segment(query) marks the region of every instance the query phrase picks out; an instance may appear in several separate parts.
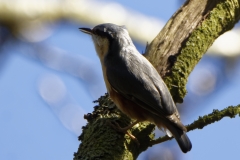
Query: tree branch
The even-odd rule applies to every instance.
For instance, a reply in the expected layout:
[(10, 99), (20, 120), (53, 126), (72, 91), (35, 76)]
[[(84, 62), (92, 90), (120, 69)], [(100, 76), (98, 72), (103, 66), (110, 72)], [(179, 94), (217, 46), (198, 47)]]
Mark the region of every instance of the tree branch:
[(189, 74), (200, 60), (210, 46), (211, 46), (215, 39), (225, 32), (233, 28), (234, 24), (239, 21), (240, 15), (239, 0), (188, 0), (172, 17), (161, 31), (149, 46), (146, 55), (149, 60), (155, 67), (163, 78), (165, 78), (165, 83), (167, 84), (175, 102), (183, 103), (183, 99), (186, 94), (186, 85)]
[[(236, 106), (230, 106), (220, 111), (216, 110), (213, 110), (213, 112), (209, 114), (202, 117), (200, 117), (192, 123), (186, 126), (188, 131), (188, 132), (197, 129), (202, 129), (207, 126), (215, 122), (219, 121), (223, 118), (225, 117), (236, 118), (234, 117), (238, 114), (240, 117), (240, 105)], [(164, 136), (150, 142), (150, 146), (167, 141), (168, 140), (172, 139), (172, 137)]]
[(98, 101), (99, 105), (95, 106), (93, 113), (85, 115), (84, 118), (88, 120), (88, 124), (84, 127), (82, 133), (79, 138), (82, 142), (79, 147), (78, 152), (74, 154), (74, 160), (82, 159), (86, 158), (87, 159), (95, 159), (93, 160), (102, 159), (107, 160), (118, 159), (122, 159), (122, 158), (131, 160), (132, 159), (136, 159), (139, 154), (143, 151), (147, 149), (149, 144), (150, 140), (154, 138), (154, 136), (152, 132), (155, 127), (154, 125), (147, 123), (141, 123), (133, 127), (132, 132), (138, 139), (140, 147), (136, 142), (126, 135), (119, 133), (108, 124), (112, 121), (116, 121), (121, 126), (126, 126), (131, 123), (131, 119), (130, 119), (120, 111), (117, 108), (114, 104), (109, 98), (107, 94), (104, 96), (100, 97)]

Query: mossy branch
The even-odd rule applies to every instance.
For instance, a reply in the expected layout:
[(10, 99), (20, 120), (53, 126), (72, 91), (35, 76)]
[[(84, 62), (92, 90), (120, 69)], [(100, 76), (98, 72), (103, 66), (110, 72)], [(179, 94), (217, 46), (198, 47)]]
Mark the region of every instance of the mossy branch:
[(139, 154), (143, 151), (147, 149), (150, 141), (154, 138), (154, 134), (152, 132), (155, 127), (153, 124), (145, 123), (140, 123), (131, 129), (132, 134), (137, 137), (140, 144), (140, 146), (136, 142), (126, 135), (122, 133), (118, 133), (109, 123), (112, 121), (116, 121), (121, 126), (126, 126), (131, 123), (131, 119), (130, 119), (120, 111), (117, 108), (111, 100), (110, 101), (107, 93), (106, 95), (99, 98), (96, 102), (100, 103), (94, 107), (94, 111), (90, 114), (85, 115), (84, 118), (87, 119), (88, 123), (84, 128), (83, 126), (83, 131), (79, 138), (82, 142), (79, 147), (78, 152), (74, 154), (74, 160), (82, 160), (86, 159), (95, 160), (102, 159), (106, 160), (121, 159), (128, 159), (126, 160), (136, 159)]
[[(201, 116), (196, 120), (192, 123), (186, 126), (188, 131), (188, 132), (197, 129), (202, 129), (207, 126), (215, 122), (219, 121), (223, 118), (226, 117), (235, 118), (236, 115), (239, 115), (240, 117), (240, 105), (236, 105), (238, 106), (230, 106), (220, 111), (215, 109), (212, 113), (211, 113), (202, 117)], [(168, 140), (172, 139), (172, 137), (164, 136), (150, 142), (150, 146), (167, 141)]]
[(225, 32), (233, 28), (233, 27), (240, 17), (240, 0), (188, 0), (172, 17), (161, 31), (149, 46), (145, 55), (158, 71), (163, 78), (171, 93), (175, 102), (182, 103), (186, 93), (186, 86), (188, 77), (196, 65), (200, 60), (210, 46), (211, 46), (215, 39)]

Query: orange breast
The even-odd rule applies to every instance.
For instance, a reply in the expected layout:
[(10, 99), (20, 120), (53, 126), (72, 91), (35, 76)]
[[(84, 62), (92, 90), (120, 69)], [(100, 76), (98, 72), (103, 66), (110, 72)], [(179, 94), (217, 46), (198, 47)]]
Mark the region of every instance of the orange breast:
[(106, 73), (106, 68), (102, 62), (104, 61), (102, 60), (101, 59), (103, 75), (106, 87), (110, 96), (110, 97), (119, 109), (125, 114), (131, 118), (140, 121), (149, 121), (154, 123), (157, 121), (154, 119), (159, 119), (155, 117), (145, 109), (132, 101), (126, 98), (113, 89), (108, 81)]
[(129, 116), (130, 118), (135, 119), (140, 121), (144, 121), (148, 119), (145, 115), (146, 111), (146, 110), (132, 101), (127, 99), (120, 94), (118, 93), (113, 89), (111, 89), (109, 95), (110, 93), (110, 97), (121, 111), (125, 114)]

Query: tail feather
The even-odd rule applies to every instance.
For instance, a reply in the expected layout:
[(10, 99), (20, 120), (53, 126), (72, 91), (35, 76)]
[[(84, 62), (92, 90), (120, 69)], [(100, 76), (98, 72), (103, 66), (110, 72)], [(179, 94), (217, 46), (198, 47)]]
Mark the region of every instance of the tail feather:
[(176, 126), (172, 124), (167, 124), (166, 127), (172, 134), (174, 138), (175, 138), (178, 143), (179, 147), (181, 148), (182, 152), (186, 153), (191, 150), (192, 146), (191, 142), (187, 135), (186, 135), (185, 131), (184, 131)]
[(191, 150), (192, 146), (191, 142), (187, 135), (185, 135), (187, 134), (183, 132), (182, 135), (175, 137), (176, 141), (177, 141), (180, 148), (181, 148), (182, 152), (186, 153)]

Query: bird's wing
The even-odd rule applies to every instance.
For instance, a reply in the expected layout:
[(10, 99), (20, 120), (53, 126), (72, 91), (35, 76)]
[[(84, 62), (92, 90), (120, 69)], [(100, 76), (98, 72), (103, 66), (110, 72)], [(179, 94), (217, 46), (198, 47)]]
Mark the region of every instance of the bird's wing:
[(164, 117), (177, 113), (176, 107), (167, 88), (162, 79), (159, 75), (155, 69), (148, 60), (139, 53), (132, 53), (128, 51), (128, 55), (124, 54), (120, 54), (121, 58), (117, 57), (105, 60), (107, 78), (109, 82), (114, 89), (125, 97), (135, 102), (150, 112)]

